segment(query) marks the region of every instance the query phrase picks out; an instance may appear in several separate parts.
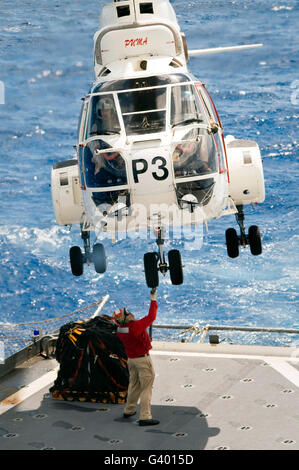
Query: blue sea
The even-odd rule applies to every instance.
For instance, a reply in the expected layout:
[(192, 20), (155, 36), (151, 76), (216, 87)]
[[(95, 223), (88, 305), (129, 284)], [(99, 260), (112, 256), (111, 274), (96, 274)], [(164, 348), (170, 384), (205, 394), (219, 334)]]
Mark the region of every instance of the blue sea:
[[(149, 304), (149, 290), (145, 283), (143, 268), (143, 253), (157, 249), (153, 241), (125, 239), (114, 245), (109, 239), (105, 243), (109, 266), (105, 275), (96, 274), (92, 266), (85, 268), (83, 276), (76, 278), (71, 273), (69, 263), (69, 247), (81, 244), (79, 227), (65, 228), (56, 223), (51, 200), (50, 176), (53, 164), (73, 157), (81, 98), (87, 93), (93, 80), (93, 35), (98, 27), (98, 19), (104, 0), (0, 0), (0, 84), (5, 96), (0, 97), (0, 322), (13, 324), (57, 317), (93, 303), (106, 294), (111, 295), (102, 313), (111, 314), (117, 306), (125, 306), (139, 317), (146, 315)], [(168, 277), (161, 278), (158, 293), (159, 307), (156, 324), (199, 324), (286, 328), (299, 328), (298, 305), (298, 223), (297, 204), (299, 90), (298, 51), (299, 4), (294, 0), (213, 0), (199, 1), (172, 0), (173, 5), (190, 49), (257, 43), (264, 43), (260, 49), (192, 58), (188, 68), (205, 84), (215, 103), (226, 135), (256, 140), (262, 151), (267, 198), (263, 204), (246, 207), (245, 227), (255, 224), (259, 226), (263, 237), (263, 252), (261, 256), (251, 256), (249, 248), (242, 249), (239, 258), (228, 259), (225, 243), (225, 229), (236, 226), (234, 215), (209, 222), (201, 250), (186, 250), (184, 240), (166, 244), (166, 249), (180, 248), (184, 265), (184, 285), (172, 286)], [(293, 345), (299, 345), (298, 336), (283, 337), (267, 334), (260, 341), (256, 335), (220, 333), (222, 341)], [(175, 332), (162, 334), (169, 339)]]

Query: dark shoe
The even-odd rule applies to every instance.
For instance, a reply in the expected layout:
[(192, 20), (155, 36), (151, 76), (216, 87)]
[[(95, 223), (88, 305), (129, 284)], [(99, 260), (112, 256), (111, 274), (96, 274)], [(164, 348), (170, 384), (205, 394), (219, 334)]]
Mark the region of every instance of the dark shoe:
[(156, 425), (160, 423), (160, 421), (152, 419), (149, 419), (145, 420), (139, 420), (139, 426), (145, 426)]
[(123, 413), (123, 417), (126, 418), (128, 418), (136, 414), (136, 410), (135, 412), (129, 414), (127, 413)]

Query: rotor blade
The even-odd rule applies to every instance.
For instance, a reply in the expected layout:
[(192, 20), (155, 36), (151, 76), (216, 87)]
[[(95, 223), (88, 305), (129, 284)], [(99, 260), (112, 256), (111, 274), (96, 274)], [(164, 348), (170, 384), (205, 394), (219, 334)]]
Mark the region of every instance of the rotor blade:
[(259, 44), (243, 45), (234, 46), (222, 47), (212, 48), (206, 49), (188, 50), (188, 53), (189, 57), (212, 54), (218, 53), (235, 51), (254, 48), (262, 47), (264, 45), (260, 43)]

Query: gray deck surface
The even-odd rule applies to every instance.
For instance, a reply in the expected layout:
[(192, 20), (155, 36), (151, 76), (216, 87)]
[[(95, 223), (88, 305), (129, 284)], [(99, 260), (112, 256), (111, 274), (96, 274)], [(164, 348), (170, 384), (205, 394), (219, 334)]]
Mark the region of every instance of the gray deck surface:
[[(48, 374), (57, 364), (55, 360), (37, 357), (20, 366), (16, 370), (0, 379), (0, 450), (20, 449), (105, 449), (111, 453), (118, 450), (159, 450), (242, 449), (275, 449), (292, 450), (299, 449), (299, 369), (298, 365), (299, 351), (288, 348), (278, 348), (243, 346), (166, 343), (153, 342), (152, 357), (156, 372), (152, 401), (152, 416), (160, 420), (160, 424), (152, 427), (139, 427), (137, 416), (127, 419), (122, 418), (123, 405), (83, 402), (68, 402), (53, 400), (49, 392), (50, 383), (38, 384), (30, 396), (30, 386), (37, 378)], [(18, 400), (14, 406), (4, 401), (10, 395), (28, 390), (28, 398)]]

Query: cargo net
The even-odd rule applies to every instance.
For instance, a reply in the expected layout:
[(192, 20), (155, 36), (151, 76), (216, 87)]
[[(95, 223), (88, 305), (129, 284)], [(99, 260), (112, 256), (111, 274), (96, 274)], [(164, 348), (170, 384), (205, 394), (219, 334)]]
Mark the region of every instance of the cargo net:
[(61, 326), (70, 321), (82, 321), (90, 318), (93, 312), (88, 315), (88, 311), (100, 305), (103, 301), (103, 299), (93, 303), (93, 304), (83, 307), (72, 312), (61, 316), (43, 320), (17, 324), (7, 323), (0, 323), (0, 363), (4, 361), (7, 358), (27, 347), (35, 341), (46, 335), (54, 335), (58, 333)]
[(117, 336), (115, 323), (108, 316), (99, 316), (84, 322), (71, 322), (60, 328), (59, 336), (57, 340), (55, 356), (60, 365), (58, 376), (50, 390), (53, 399), (73, 401), (74, 400), (120, 404), (126, 401), (129, 378), (127, 363), (127, 357), (122, 343)]

